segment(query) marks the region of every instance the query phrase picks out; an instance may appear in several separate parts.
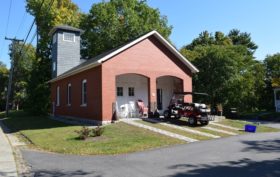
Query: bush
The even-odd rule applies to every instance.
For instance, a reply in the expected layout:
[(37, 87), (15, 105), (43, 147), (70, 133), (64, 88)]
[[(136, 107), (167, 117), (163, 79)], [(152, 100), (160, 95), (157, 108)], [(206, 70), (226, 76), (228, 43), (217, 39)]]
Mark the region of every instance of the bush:
[(105, 128), (103, 127), (98, 126), (98, 127), (90, 129), (90, 128), (83, 126), (81, 130), (76, 130), (74, 131), (78, 134), (78, 138), (84, 140), (88, 138), (88, 137), (92, 137), (101, 136), (104, 132)]
[(93, 137), (97, 136), (101, 136), (104, 132), (105, 128), (103, 127), (97, 126), (99, 127), (97, 127), (93, 129), (92, 128), (92, 133)]
[(90, 135), (91, 130), (88, 128), (84, 126), (83, 126), (81, 130), (76, 130), (74, 131), (78, 134), (78, 138), (83, 140), (87, 139)]

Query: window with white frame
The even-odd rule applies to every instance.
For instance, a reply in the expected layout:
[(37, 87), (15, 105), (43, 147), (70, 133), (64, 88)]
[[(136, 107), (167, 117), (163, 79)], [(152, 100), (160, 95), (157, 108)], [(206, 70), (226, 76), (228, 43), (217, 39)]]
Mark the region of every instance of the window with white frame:
[(128, 96), (135, 96), (134, 89), (134, 87), (129, 87), (128, 90)]
[(75, 42), (75, 34), (73, 33), (63, 32), (63, 40), (66, 41), (71, 42)]
[(56, 71), (56, 62), (54, 60), (53, 65), (53, 69), (52, 67), (53, 71)]
[(83, 106), (87, 105), (87, 80), (84, 79), (82, 82), (82, 99), (81, 102), (82, 100), (82, 104)]
[(57, 86), (56, 95), (56, 106), (60, 106), (60, 88), (61, 87)]
[(67, 104), (70, 105), (71, 105), (72, 97), (72, 87), (70, 82), (67, 87)]
[(117, 96), (123, 96), (123, 87), (117, 87)]

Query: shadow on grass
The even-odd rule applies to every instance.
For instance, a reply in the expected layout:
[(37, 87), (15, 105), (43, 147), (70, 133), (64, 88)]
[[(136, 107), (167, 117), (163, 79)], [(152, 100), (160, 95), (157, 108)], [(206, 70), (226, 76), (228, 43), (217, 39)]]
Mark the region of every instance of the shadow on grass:
[(249, 159), (245, 158), (237, 161), (231, 161), (219, 163), (214, 163), (210, 165), (208, 164), (193, 165), (189, 164), (180, 164), (174, 165), (169, 167), (169, 169), (181, 171), (169, 176), (172, 177), (238, 177), (280, 177), (280, 168), (279, 170), (280, 163), (280, 158), (272, 160), (260, 161), (253, 161)]
[(85, 172), (81, 170), (73, 171), (67, 171), (51, 170), (36, 170), (34, 173), (34, 177), (60, 177), (77, 176), (90, 176), (101, 177), (101, 175), (99, 174), (95, 174), (95, 172)]
[(8, 127), (8, 129), (4, 129), (5, 133), (12, 133), (24, 130), (28, 130), (43, 129), (60, 127), (73, 126), (73, 125), (66, 124), (61, 122), (50, 119), (48, 116), (33, 116), (28, 114), (28, 113), (21, 111), (15, 111), (10, 113), (9, 117), (5, 118), (0, 118), (0, 119), (4, 124), (4, 125)]

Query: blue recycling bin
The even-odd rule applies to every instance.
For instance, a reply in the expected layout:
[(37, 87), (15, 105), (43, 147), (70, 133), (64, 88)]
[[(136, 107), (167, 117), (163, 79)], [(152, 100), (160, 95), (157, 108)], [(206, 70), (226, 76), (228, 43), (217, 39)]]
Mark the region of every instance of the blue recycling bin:
[(245, 131), (248, 132), (255, 133), (256, 131), (256, 129), (257, 127), (253, 125), (246, 124), (245, 127)]

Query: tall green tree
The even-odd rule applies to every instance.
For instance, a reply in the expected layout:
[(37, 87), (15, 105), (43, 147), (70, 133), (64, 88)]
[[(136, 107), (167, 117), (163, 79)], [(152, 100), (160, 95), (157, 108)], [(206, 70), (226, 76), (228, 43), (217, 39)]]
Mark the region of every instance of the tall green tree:
[(264, 65), (266, 73), (266, 76), (265, 81), (266, 85), (263, 95), (264, 93), (263, 102), (265, 103), (264, 106), (268, 109), (274, 110), (274, 102), (273, 87), (280, 86), (279, 79), (280, 81), (280, 53), (275, 53), (277, 54), (265, 56), (267, 57), (265, 58), (264, 62)]
[(215, 36), (205, 30), (189, 44), (185, 46), (181, 49), (181, 53), (188, 59), (194, 63), (200, 71), (198, 74), (193, 77), (194, 89), (197, 91), (205, 92), (209, 93), (211, 97), (212, 105), (222, 104), (225, 107), (236, 107), (243, 111), (251, 111), (260, 108), (261, 93), (264, 86), (264, 68), (262, 64), (254, 59), (253, 55), (249, 52), (248, 45), (241, 43), (233, 42), (229, 36), (219, 32), (215, 32)]
[[(17, 109), (21, 109), (23, 104), (25, 103), (27, 94), (27, 86), (30, 79), (32, 68), (32, 66), (35, 60), (35, 49), (33, 46), (29, 44), (25, 45), (21, 43), (12, 43), (10, 47), (10, 57), (13, 58), (14, 65), (13, 76), (12, 86), (11, 97), (10, 99), (13, 104)], [(25, 51), (23, 52), (20, 51)]]
[(218, 45), (232, 45), (232, 42), (230, 38), (223, 33), (218, 31), (214, 33), (216, 34), (214, 36), (213, 34), (206, 31), (202, 31), (204, 32), (200, 33), (198, 37), (194, 39), (191, 43), (183, 47), (183, 49), (190, 50), (194, 50), (195, 47), (200, 46)]
[(234, 46), (235, 45), (241, 45), (246, 47), (248, 51), (248, 53), (252, 55), (253, 53), (254, 55), (254, 53), (258, 47), (253, 41), (252, 42), (251, 35), (249, 33), (243, 32), (239, 32), (241, 31), (237, 29), (233, 29), (229, 32), (228, 36), (231, 40)]
[(6, 66), (5, 64), (0, 61), (0, 84), (1, 82), (0, 87), (0, 111), (3, 111), (5, 108), (6, 90), (8, 82), (9, 72), (9, 71)]
[(30, 14), (34, 16), (39, 38), (37, 46), (37, 52), (36, 59), (33, 64), (30, 80), (28, 83), (28, 103), (26, 109), (35, 114), (40, 114), (47, 113), (50, 105), (50, 90), (49, 86), (46, 82), (51, 79), (51, 64), (50, 60), (51, 48), (51, 38), (47, 35), (53, 27), (57, 25), (70, 25), (75, 27), (79, 26), (80, 19), (82, 15), (79, 10), (78, 6), (70, 0), (45, 0), (41, 8), (42, 0), (26, 0), (26, 9)]
[(81, 28), (85, 30), (82, 43), (83, 49), (82, 54), (84, 58), (90, 58), (95, 56), (107, 50), (109, 50), (131, 40), (152, 30), (156, 30), (166, 38), (171, 34), (172, 27), (168, 25), (167, 18), (161, 15), (158, 9), (155, 9), (148, 6), (145, 0), (111, 0), (109, 1), (104, 1), (93, 5), (89, 13), (83, 19), (81, 23)]

